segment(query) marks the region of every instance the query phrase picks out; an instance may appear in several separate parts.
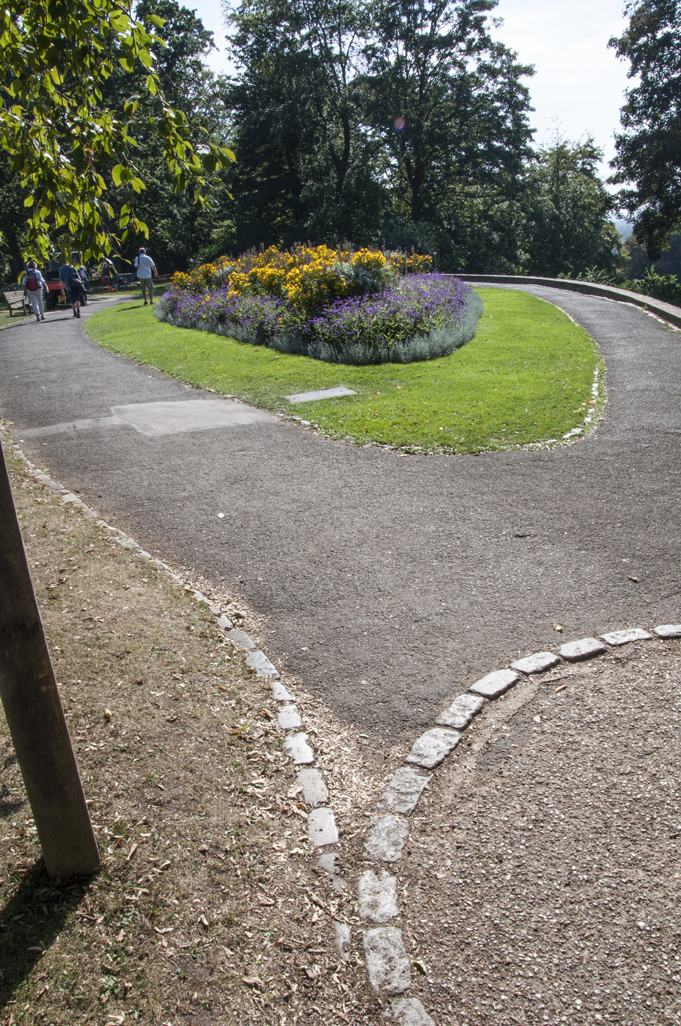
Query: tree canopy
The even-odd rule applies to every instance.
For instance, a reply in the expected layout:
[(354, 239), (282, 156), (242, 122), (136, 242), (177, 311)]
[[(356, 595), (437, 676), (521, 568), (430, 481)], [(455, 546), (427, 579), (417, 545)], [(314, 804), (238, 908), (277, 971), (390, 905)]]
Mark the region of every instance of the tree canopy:
[(467, 191), (483, 188), (507, 198), (517, 192), (517, 177), (529, 152), (528, 93), (521, 80), (532, 70), (517, 63), (513, 53), (490, 37), (487, 15), (495, 0), (344, 0), (341, 4), (302, 0), (243, 0), (230, 16), (233, 27), (232, 52), (239, 71), (231, 91), (234, 143), (240, 156), (233, 174), (235, 200), (253, 215), (246, 224), (239, 220), (239, 240), (275, 242), (288, 243), (298, 238), (374, 241), (387, 234), (397, 243), (419, 235), (442, 239), (446, 250), (452, 224), (471, 203)]
[[(216, 173), (234, 156), (205, 130), (198, 143), (191, 135), (186, 114), (166, 99), (156, 54), (163, 51), (163, 17), (151, 12), (150, 1), (134, 16), (130, 0), (33, 0), (29, 6), (21, 0), (9, 0), (0, 10), (0, 43), (5, 63), (5, 75), (0, 81), (0, 144), (9, 156), (11, 171), (17, 174), (29, 214), (21, 247), (46, 257), (56, 243), (64, 250), (77, 247), (88, 258), (97, 258), (118, 248), (131, 235), (147, 235), (146, 225), (137, 217), (136, 200), (147, 186), (136, 162), (140, 133), (145, 126), (155, 137), (175, 193), (189, 191), (197, 203), (203, 203)], [(119, 92), (117, 79), (119, 69), (134, 77), (134, 92)], [(175, 65), (192, 58), (171, 42), (168, 48)], [(109, 183), (117, 189), (116, 207), (110, 202)]]
[(631, 0), (626, 9), (630, 22), (623, 35), (610, 41), (619, 56), (629, 61), (629, 77), (639, 78), (639, 83), (627, 91), (626, 102), (621, 112), (622, 133), (616, 137), (616, 149), (614, 182), (625, 186), (620, 195), (621, 206), (632, 216), (636, 238), (646, 245), (650, 258), (655, 259), (672, 235), (681, 231), (681, 0)]
[(436, 254), (440, 270), (473, 271), (575, 273), (594, 266), (613, 267), (618, 235), (608, 219), (612, 204), (595, 168), (601, 155), (591, 141), (574, 146), (560, 142), (537, 153), (532, 148), (529, 93), (525, 82), (533, 71), (493, 37), (493, 0), (276, 0), (243, 0), (229, 11), (231, 48), (237, 72), (226, 93), (237, 162), (229, 173), (237, 250), (260, 244), (288, 245), (299, 240), (411, 247)]
[(9, 69), (0, 81), (0, 200), (4, 213), (2, 227), (14, 274), (20, 254), (79, 249), (89, 259), (114, 250), (128, 261), (144, 240), (162, 271), (179, 270), (254, 246), (303, 242), (412, 247), (434, 255), (440, 270), (576, 274), (593, 267), (611, 269), (618, 242), (609, 219), (611, 202), (596, 171), (599, 154), (591, 141), (533, 149), (527, 80), (533, 71), (495, 38), (494, 0), (245, 0), (228, 9), (229, 43), (236, 70), (232, 78), (214, 75), (204, 64), (214, 40), (194, 11), (173, 0), (126, 0), (39, 0), (29, 9), (10, 0), (0, 24)]
[(616, 203), (598, 175), (597, 166), (603, 155), (590, 138), (574, 145), (558, 138), (552, 146), (540, 149), (528, 173), (524, 224), (527, 252), (526, 269), (531, 273), (552, 276), (559, 274), (575, 275), (593, 267), (605, 270), (614, 270), (620, 248), (620, 235), (610, 217)]

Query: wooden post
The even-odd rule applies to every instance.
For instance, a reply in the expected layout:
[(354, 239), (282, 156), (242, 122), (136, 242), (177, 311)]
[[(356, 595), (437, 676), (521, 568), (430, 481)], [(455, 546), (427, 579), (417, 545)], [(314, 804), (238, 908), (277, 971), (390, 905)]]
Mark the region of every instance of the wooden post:
[(0, 696), (28, 796), (49, 877), (60, 878), (92, 874), (99, 867), (99, 855), (48, 650), (13, 501), (4, 454), (0, 444)]

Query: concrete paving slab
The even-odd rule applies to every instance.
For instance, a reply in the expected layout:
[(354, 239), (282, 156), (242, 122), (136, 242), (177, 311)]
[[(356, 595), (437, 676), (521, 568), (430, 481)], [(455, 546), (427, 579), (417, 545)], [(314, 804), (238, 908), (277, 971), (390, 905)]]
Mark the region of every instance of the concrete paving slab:
[(343, 922), (336, 920), (334, 922), (335, 945), (338, 956), (344, 961), (348, 961), (350, 957), (351, 939), (349, 926)]
[(159, 402), (127, 404), (111, 407), (113, 413), (121, 423), (130, 425), (142, 434), (151, 437), (248, 425), (277, 423), (277, 418), (264, 411), (228, 399), (197, 399), (172, 402)]
[(314, 763), (314, 754), (313, 750), (307, 743), (307, 735), (303, 732), (287, 736), (284, 741), (284, 747), (295, 765), (304, 765)]
[(291, 703), (293, 702), (293, 698), (285, 687), (279, 680), (275, 679), (271, 685), (271, 692), (274, 699), (279, 702)]
[(302, 789), (302, 796), (305, 804), (312, 807), (324, 804), (329, 801), (329, 793), (323, 776), (320, 770), (316, 768), (304, 768), (298, 771), (297, 780)]
[(245, 632), (237, 628), (225, 631), (225, 637), (235, 645), (235, 646), (244, 651), (255, 651), (258, 647), (246, 632)]
[(317, 847), (324, 846), (337, 843), (339, 838), (333, 810), (327, 807), (312, 809), (308, 816), (308, 835), (311, 843)]
[(77, 431), (94, 430), (102, 428), (109, 428), (118, 427), (124, 424), (123, 420), (116, 416), (105, 416), (105, 417), (81, 419), (72, 421), (53, 424), (42, 427), (25, 429), (22, 433), (22, 437), (28, 439), (49, 437), (53, 435), (62, 434)]
[(287, 730), (300, 728), (302, 724), (301, 718), (295, 705), (286, 705), (282, 707), (277, 716), (278, 724), (282, 729)]
[(278, 680), (280, 676), (279, 672), (261, 650), (255, 650), (247, 654), (246, 659), (247, 664), (256, 672), (258, 676), (263, 676), (273, 680)]
[(296, 404), (333, 398), (357, 394), (344, 386), (338, 386), (330, 388), (288, 395), (286, 397), (292, 404)]

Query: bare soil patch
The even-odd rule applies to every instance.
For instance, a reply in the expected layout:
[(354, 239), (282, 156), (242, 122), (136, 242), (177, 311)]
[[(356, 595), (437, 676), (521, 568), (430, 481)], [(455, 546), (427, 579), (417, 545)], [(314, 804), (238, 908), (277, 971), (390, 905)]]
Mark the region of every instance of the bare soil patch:
[[(305, 814), (290, 762), (284, 755), (271, 694), (224, 638), (212, 615), (155, 564), (120, 546), (107, 530), (36, 482), (3, 436), (26, 547), (76, 755), (102, 855), (102, 869), (94, 879), (54, 884), (44, 873), (30, 812), (4, 718), (0, 731), (0, 1022), (68, 1026), (85, 1023), (214, 1026), (218, 1024), (373, 1023), (381, 1021), (356, 946), (345, 962), (334, 949), (334, 919), (357, 925), (353, 887), (333, 891), (307, 840)], [(322, 761), (344, 833), (351, 836), (365, 821), (358, 810), (376, 785), (362, 766), (360, 742), (302, 694), (298, 702)]]

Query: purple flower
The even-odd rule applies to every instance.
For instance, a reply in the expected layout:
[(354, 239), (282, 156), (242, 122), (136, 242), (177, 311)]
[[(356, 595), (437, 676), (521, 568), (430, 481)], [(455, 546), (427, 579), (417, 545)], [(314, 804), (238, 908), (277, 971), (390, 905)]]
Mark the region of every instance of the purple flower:
[(422, 359), (450, 351), (465, 338), (447, 345), (439, 338), (437, 351), (414, 344), (440, 334), (467, 317), (471, 288), (459, 279), (436, 273), (406, 276), (380, 293), (339, 299), (307, 319), (278, 298), (270, 295), (242, 296), (230, 295), (227, 286), (197, 295), (173, 287), (164, 295), (159, 312), (161, 318), (179, 326), (196, 328), (234, 337), (243, 342), (264, 345), (288, 352), (304, 353), (327, 360), (364, 363), (388, 360)]

